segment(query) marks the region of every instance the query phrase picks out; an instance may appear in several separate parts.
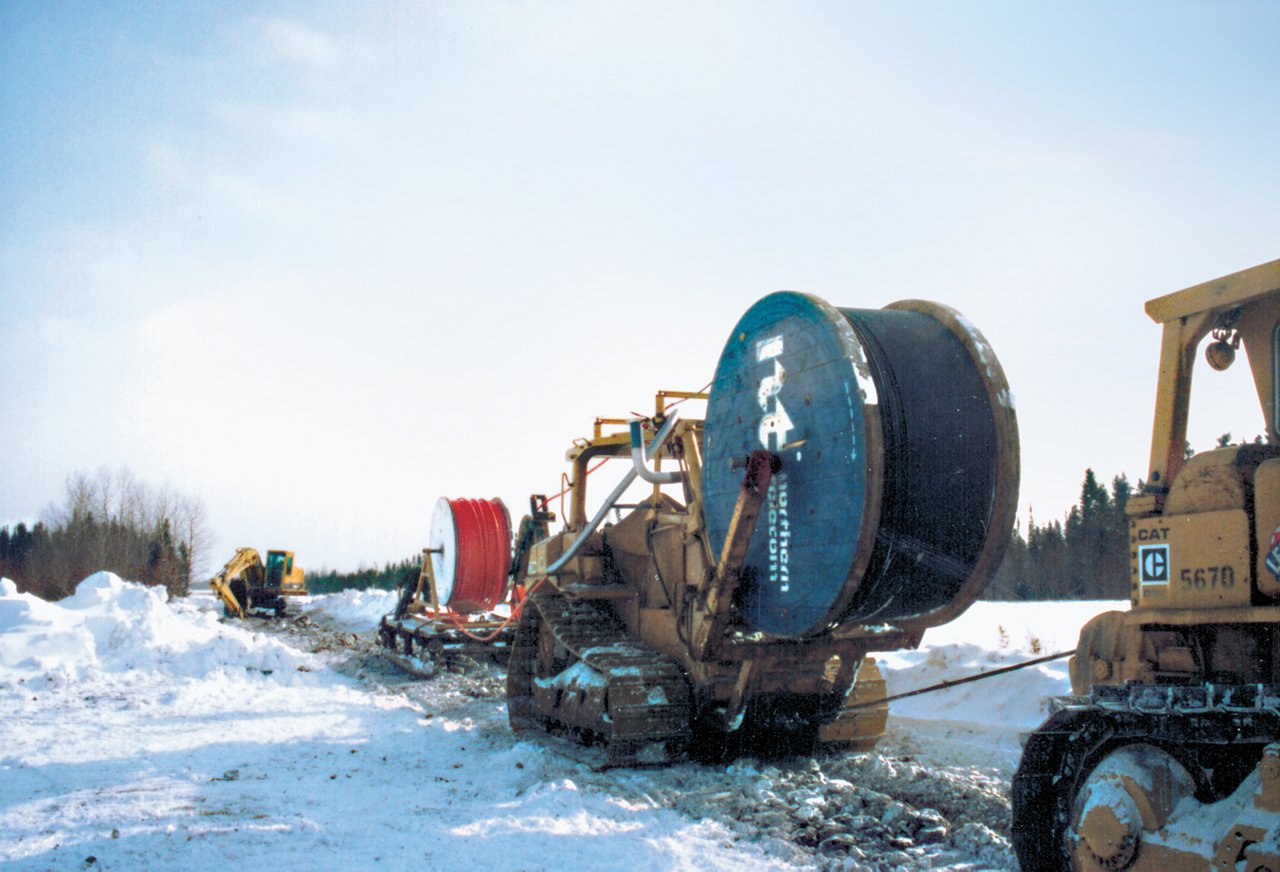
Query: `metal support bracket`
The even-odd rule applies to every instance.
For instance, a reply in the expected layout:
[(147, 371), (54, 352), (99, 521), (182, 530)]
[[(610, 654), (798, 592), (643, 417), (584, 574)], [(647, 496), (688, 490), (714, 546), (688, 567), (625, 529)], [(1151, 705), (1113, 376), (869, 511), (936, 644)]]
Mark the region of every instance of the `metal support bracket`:
[(691, 646), (691, 654), (696, 661), (712, 660), (719, 652), (728, 622), (733, 595), (740, 578), (742, 566), (774, 473), (780, 469), (781, 462), (777, 455), (758, 449), (747, 457), (746, 470), (714, 575), (706, 589), (702, 605), (703, 616), (695, 631)]

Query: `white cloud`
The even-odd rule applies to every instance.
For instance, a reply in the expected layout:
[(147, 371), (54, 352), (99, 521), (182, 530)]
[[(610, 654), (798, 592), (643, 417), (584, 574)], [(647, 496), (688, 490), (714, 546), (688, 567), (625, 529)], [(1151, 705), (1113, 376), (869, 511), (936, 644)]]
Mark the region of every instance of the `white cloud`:
[(335, 137), (349, 139), (357, 135), (359, 131), (353, 119), (345, 113), (311, 105), (272, 105), (248, 101), (223, 101), (213, 106), (211, 112), (215, 120), (238, 132), (258, 135), (267, 134), (276, 139), (291, 139), (302, 137), (309, 139), (331, 139)]
[(339, 43), (325, 33), (296, 21), (274, 17), (263, 24), (263, 33), (269, 45), (278, 55), (287, 60), (312, 67), (333, 67), (343, 59), (344, 53)]

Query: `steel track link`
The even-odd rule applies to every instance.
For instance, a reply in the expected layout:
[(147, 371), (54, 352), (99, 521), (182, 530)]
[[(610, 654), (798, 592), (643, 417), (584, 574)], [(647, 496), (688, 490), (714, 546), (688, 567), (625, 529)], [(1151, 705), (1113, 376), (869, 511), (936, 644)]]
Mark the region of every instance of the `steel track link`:
[(507, 684), (509, 721), (515, 731), (550, 730), (604, 742), (607, 766), (631, 766), (677, 762), (686, 758), (691, 735), (692, 705), (687, 679), (678, 663), (627, 638), (625, 628), (590, 601), (569, 599), (557, 593), (536, 593), (527, 599), (514, 637)]
[(1154, 744), (1166, 750), (1188, 770), (1197, 783), (1196, 797), (1203, 802), (1215, 801), (1231, 793), (1244, 775), (1257, 764), (1263, 746), (1280, 738), (1280, 714), (1262, 710), (1242, 712), (1218, 709), (1199, 712), (1147, 712), (1094, 705), (1077, 705), (1058, 711), (1026, 739), (1022, 759), (1011, 785), (1013, 846), (1022, 870), (1067, 870), (1071, 868), (1066, 837), (1075, 796), (1096, 764), (1111, 751), (1130, 743)]

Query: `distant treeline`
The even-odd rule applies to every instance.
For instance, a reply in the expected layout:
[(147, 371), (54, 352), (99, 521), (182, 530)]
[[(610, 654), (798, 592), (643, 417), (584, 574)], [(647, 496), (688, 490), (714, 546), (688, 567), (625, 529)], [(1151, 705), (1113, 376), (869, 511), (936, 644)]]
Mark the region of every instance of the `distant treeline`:
[(1128, 599), (1130, 590), (1128, 523), (1124, 510), (1133, 489), (1124, 474), (1113, 478), (1110, 492), (1098, 483), (1093, 469), (1086, 469), (1080, 500), (1068, 513), (1064, 522), (1054, 520), (1038, 526), (1031, 518), (1025, 538), (1016, 526), (1006, 556), (986, 593), (985, 599), (1009, 600)]
[(209, 540), (202, 502), (166, 489), (152, 490), (124, 469), (113, 473), (102, 469), (95, 477), (79, 471), (67, 479), (65, 505), (46, 509), (45, 519), (29, 527), (23, 523), (0, 528), (0, 575), (14, 579), (20, 591), (33, 593), (51, 602), (71, 594), (78, 582), (98, 570), (109, 570), (126, 579), (164, 587), (174, 596), (188, 593), (193, 570), (199, 567)]
[[(1128, 531), (1125, 506), (1133, 489), (1124, 475), (1113, 478), (1110, 491), (1098, 483), (1092, 468), (1087, 470), (1082, 484), (1080, 502), (1069, 511), (1064, 521), (1051, 521), (1041, 525), (1030, 521), (1025, 538), (1020, 528), (1015, 528), (1006, 557), (983, 598), (995, 600), (1127, 599), (1129, 595)], [(324, 569), (306, 573), (307, 592), (319, 595), (349, 589), (395, 589), (408, 573), (416, 577), (422, 563), (420, 554), (384, 564), (381, 568), (364, 568), (345, 573)]]
[(411, 572), (415, 579), (421, 567), (421, 555), (405, 558), (394, 563), (387, 563), (381, 568), (361, 568), (354, 572), (342, 573), (325, 569), (305, 573), (308, 594), (323, 594), (349, 589), (363, 590), (368, 589), (378, 589), (391, 590), (398, 586), (405, 575)]
[[(985, 595), (985, 599), (1016, 600), (1128, 599), (1130, 595), (1130, 547), (1126, 506), (1134, 489), (1123, 474), (1113, 479), (1110, 491), (1099, 484), (1092, 469), (1086, 469), (1079, 503), (1071, 509), (1064, 522), (1052, 521), (1039, 526), (1031, 519), (1025, 536), (1016, 527), (1006, 557)], [(1257, 435), (1250, 441), (1234, 442), (1231, 432), (1218, 436), (1214, 448), (1263, 443), (1262, 435)], [(1189, 459), (1195, 452), (1188, 441), (1183, 455)], [(1144, 485), (1140, 479), (1137, 489), (1140, 493)]]
[[(1127, 599), (1129, 595), (1128, 531), (1125, 506), (1133, 489), (1123, 474), (1113, 479), (1110, 491), (1098, 483), (1092, 468), (1086, 470), (1079, 503), (1066, 515), (1065, 522), (1056, 520), (1040, 525), (1030, 521), (1026, 536), (1016, 527), (1006, 557), (983, 598), (995, 600)], [(307, 573), (307, 587), (310, 594), (323, 594), (348, 589), (395, 589), (408, 573), (416, 578), (421, 564), (420, 555), (385, 564), (380, 568), (365, 568), (346, 573), (323, 569)]]
[[(108, 569), (127, 579), (163, 586), (176, 596), (188, 593), (193, 571), (199, 571), (210, 539), (201, 502), (165, 489), (154, 491), (138, 481), (125, 469), (113, 474), (102, 470), (94, 477), (78, 472), (67, 478), (65, 505), (46, 510), (45, 519), (31, 526), (0, 527), (0, 574), (15, 580), (20, 589), (53, 601), (69, 595), (79, 581), (96, 570)], [(1025, 533), (1016, 526), (1005, 558), (984, 597), (993, 600), (1128, 599), (1130, 587), (1128, 525), (1125, 508), (1133, 489), (1124, 474), (1112, 479), (1110, 490), (1099, 483), (1092, 469), (1086, 469), (1079, 501), (1064, 518), (1039, 524), (1030, 518)], [(395, 589), (406, 575), (417, 575), (422, 556), (416, 555), (382, 565), (344, 573), (323, 569), (306, 574), (308, 592), (319, 595), (347, 589)], [(1229, 444), (1230, 434), (1223, 434), (1218, 446)]]

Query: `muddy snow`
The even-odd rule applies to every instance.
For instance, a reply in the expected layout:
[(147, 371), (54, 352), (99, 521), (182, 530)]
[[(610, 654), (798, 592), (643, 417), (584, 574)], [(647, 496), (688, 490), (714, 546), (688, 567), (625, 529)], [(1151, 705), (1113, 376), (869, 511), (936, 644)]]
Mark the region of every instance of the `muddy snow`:
[[(0, 864), (19, 869), (256, 868), (488, 867), (496, 870), (687, 869), (1016, 870), (1008, 839), (1008, 784), (1018, 756), (1018, 735), (1040, 723), (1048, 697), (1068, 692), (1065, 660), (893, 704), (888, 735), (874, 753), (635, 770), (597, 770), (588, 755), (560, 740), (517, 739), (507, 727), (501, 668), (481, 665), (423, 680), (404, 675), (379, 657), (372, 629), (393, 604), (390, 592), (350, 592), (303, 600), (286, 619), (227, 623), (209, 595), (166, 601), (162, 593), (98, 572), (61, 603), (45, 603), (0, 580)], [(1111, 603), (1049, 604), (979, 604), (952, 625), (930, 632), (920, 650), (880, 657), (891, 694), (1073, 647), (1079, 625)]]

